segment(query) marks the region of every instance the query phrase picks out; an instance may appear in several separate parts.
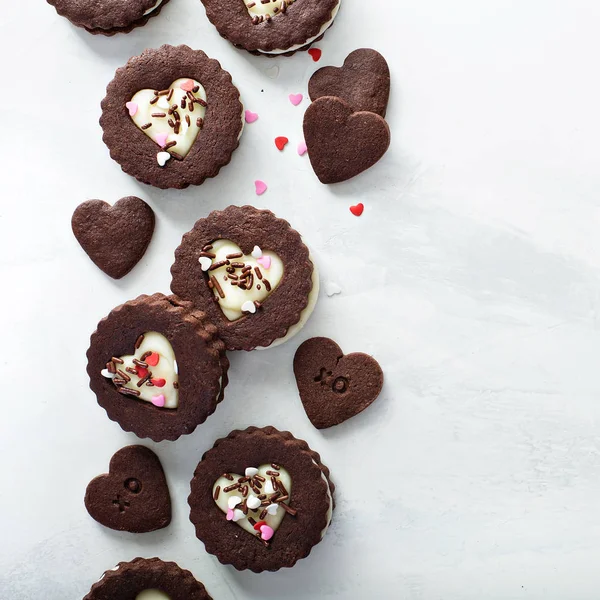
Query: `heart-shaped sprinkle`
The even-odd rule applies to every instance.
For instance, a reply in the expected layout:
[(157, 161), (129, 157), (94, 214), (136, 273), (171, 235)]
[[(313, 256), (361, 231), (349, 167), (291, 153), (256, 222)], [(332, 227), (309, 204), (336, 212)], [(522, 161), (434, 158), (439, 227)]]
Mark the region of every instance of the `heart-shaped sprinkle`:
[(298, 94), (290, 94), (289, 97), (290, 102), (295, 106), (297, 106), (301, 103), (303, 99), (303, 95), (300, 93)]
[(260, 531), (260, 528), (265, 525), (266, 525), (266, 521), (261, 521), (263, 520), (256, 522), (253, 527), (255, 531)]
[(146, 357), (145, 362), (150, 366), (154, 367), (158, 364), (160, 360), (160, 356), (157, 352), (152, 352)]
[(276, 491), (271, 480), (267, 480), (265, 484), (264, 491), (266, 494), (272, 494)]
[(265, 524), (260, 527), (261, 537), (264, 541), (268, 541), (272, 538), (274, 534), (274, 530), (272, 528)]
[(208, 271), (212, 264), (212, 262), (211, 258), (202, 256), (200, 258), (199, 256), (199, 261), (202, 271)]
[(189, 79), (180, 84), (180, 88), (185, 91), (188, 92), (192, 92), (195, 86), (196, 85), (194, 81), (190, 79)]
[(261, 501), (257, 496), (251, 495), (247, 500), (247, 505), (249, 509), (254, 510), (260, 507), (261, 505)]
[(234, 509), (233, 513), (233, 519), (231, 519), (235, 522), (239, 521), (245, 518), (245, 514), (241, 510), (237, 509)]
[(273, 65), (265, 70), (265, 74), (270, 78), (272, 79), (276, 79), (278, 77), (280, 70), (278, 66), (277, 65)]
[(271, 257), (269, 256), (262, 256), (258, 258), (257, 257), (257, 262), (261, 265), (266, 269), (270, 269), (271, 265)]
[(228, 506), (230, 509), (234, 509), (237, 505), (241, 504), (242, 500), (239, 496), (231, 496), (228, 500)]
[(256, 311), (256, 306), (253, 301), (248, 300), (250, 301), (243, 302), (245, 303), (242, 305), (241, 309), (243, 313), (247, 313), (254, 314)]
[(227, 511), (226, 516), (226, 520), (228, 521), (232, 521), (234, 516), (234, 512), (233, 509), (229, 508)]
[(259, 115), (249, 110), (245, 110), (245, 119), (246, 123), (250, 124), (256, 122), (259, 117)]
[(157, 379), (152, 379), (150, 380), (153, 385), (160, 388), (164, 387), (166, 383), (166, 380), (163, 378), (159, 378)]
[(128, 109), (130, 117), (131, 116), (133, 116), (137, 113), (138, 109), (138, 104), (134, 102), (127, 102), (126, 105), (127, 110)]
[(283, 151), (284, 147), (288, 144), (289, 140), (287, 137), (281, 136), (276, 138), (275, 139), (275, 144), (278, 149), (278, 150)]
[(150, 371), (146, 368), (142, 367), (138, 365), (135, 365), (135, 369), (138, 377), (142, 379), (148, 376), (149, 372)]
[(174, 373), (178, 375), (178, 365), (176, 360), (174, 360), (173, 363), (173, 367)]
[(303, 141), (298, 144), (297, 151), (300, 156), (303, 156), (307, 151), (307, 146), (305, 141)]
[(152, 397), (151, 402), (154, 405), (161, 408), (165, 406), (165, 404), (166, 400), (164, 395), (160, 394)]
[(268, 514), (272, 515), (276, 515), (279, 508), (279, 505), (275, 503), (271, 503), (267, 508), (267, 510)]
[(361, 216), (364, 210), (364, 205), (363, 203), (359, 203), (356, 205), (354, 205), (350, 207), (350, 211), (353, 215), (358, 216), (356, 217)]
[(101, 375), (106, 378), (113, 379), (114, 379), (116, 375), (115, 373), (111, 373), (107, 370), (109, 369), (104, 369), (101, 371)]
[(337, 283), (333, 282), (327, 282), (325, 285), (325, 291), (327, 296), (331, 297), (342, 292), (341, 288)]
[(322, 55), (322, 50), (318, 48), (309, 48), (308, 53), (312, 58), (314, 62), (318, 62), (320, 59)]
[(167, 152), (159, 152), (157, 155), (157, 160), (158, 164), (162, 167), (165, 166), (166, 162), (171, 159), (171, 155)]
[(155, 140), (161, 148), (165, 147), (167, 141), (168, 135), (167, 133), (158, 133), (155, 138)]
[(245, 476), (248, 477), (253, 477), (257, 475), (258, 473), (258, 469), (253, 467), (249, 467), (245, 469)]
[(261, 249), (259, 246), (255, 245), (251, 254), (252, 257), (257, 259), (261, 257), (262, 257), (263, 254)]
[(261, 195), (265, 193), (267, 189), (267, 187), (266, 183), (260, 180), (256, 180), (255, 183), (255, 188), (256, 194), (260, 196)]

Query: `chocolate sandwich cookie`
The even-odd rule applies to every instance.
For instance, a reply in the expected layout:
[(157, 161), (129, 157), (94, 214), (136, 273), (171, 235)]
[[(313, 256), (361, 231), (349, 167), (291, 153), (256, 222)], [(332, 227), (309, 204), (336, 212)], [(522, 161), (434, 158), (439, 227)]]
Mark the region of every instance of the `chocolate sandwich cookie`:
[(230, 206), (222, 211), (215, 211), (196, 222), (194, 228), (184, 236), (175, 253), (175, 262), (171, 268), (172, 278), (171, 288), (174, 294), (191, 302), (214, 323), (228, 350), (252, 350), (258, 347), (276, 346), (291, 338), (303, 327), (313, 310), (318, 297), (319, 283), (317, 271), (299, 233), (292, 229), (289, 223), (266, 210), (259, 210), (251, 206)]
[(130, 59), (124, 67), (120, 68), (107, 88), (107, 94), (103, 101), (100, 122), (104, 133), (103, 138), (112, 158), (119, 163), (124, 171), (142, 182), (161, 188), (184, 188), (190, 185), (201, 185), (206, 178), (216, 176), (221, 168), (230, 162), (233, 151), (237, 148), (243, 125), (243, 110), (238, 89), (233, 84), (230, 74), (222, 69), (218, 61), (208, 58), (204, 52), (184, 46), (163, 45), (159, 48), (146, 50), (139, 56)]
[(325, 32), (332, 24), (339, 10), (341, 0), (235, 0), (202, 0), (208, 18), (222, 36), (236, 46), (255, 54), (261, 54), (274, 56), (283, 55), (289, 56), (299, 50), (307, 50), (313, 42), (321, 38)]
[(54, 6), (58, 14), (67, 18), (76, 26), (84, 28), (90, 33), (111, 36), (117, 33), (128, 33), (135, 28), (146, 24), (151, 17), (157, 16), (170, 0), (96, 0), (92, 2), (85, 0), (47, 0), (50, 5)]
[(190, 571), (182, 569), (175, 562), (165, 562), (157, 558), (137, 558), (130, 562), (121, 562), (114, 568), (106, 571), (98, 582), (93, 585), (90, 591), (83, 600), (213, 600), (202, 583), (196, 580)]
[(321, 462), (320, 456), (309, 448), (306, 442), (294, 438), (291, 433), (279, 431), (273, 427), (258, 428), (251, 427), (243, 431), (237, 430), (216, 441), (212, 449), (205, 453), (195, 472), (188, 501), (191, 509), (190, 518), (196, 529), (196, 535), (204, 543), (206, 551), (216, 556), (221, 563), (230, 564), (239, 570), (249, 569), (255, 572), (274, 571), (284, 567), (291, 567), (300, 559), (305, 558), (324, 536), (330, 524), (334, 507), (334, 486), (329, 477), (329, 470)]
[(141, 438), (148, 437), (156, 441), (173, 440), (192, 431), (215, 411), (217, 405), (223, 398), (229, 364), (223, 343), (218, 337), (216, 327), (210, 323), (204, 313), (194, 309), (191, 303), (159, 294), (141, 296), (116, 308), (98, 324), (98, 328), (91, 336), (87, 367), (91, 388), (110, 419), (117, 422), (123, 429), (134, 433)]

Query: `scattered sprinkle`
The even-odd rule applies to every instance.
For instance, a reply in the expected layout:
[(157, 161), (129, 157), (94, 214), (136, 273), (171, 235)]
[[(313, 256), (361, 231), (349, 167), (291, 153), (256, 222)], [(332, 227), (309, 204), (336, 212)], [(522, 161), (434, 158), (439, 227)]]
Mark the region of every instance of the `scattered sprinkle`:
[(167, 136), (168, 138), (168, 133), (158, 133), (156, 136), (156, 141), (161, 148), (164, 148), (166, 144)]
[(289, 139), (287, 137), (281, 136), (275, 138), (275, 144), (278, 149), (278, 150), (283, 151), (284, 147), (289, 143)]
[(230, 509), (234, 509), (237, 505), (241, 504), (242, 500), (239, 496), (232, 496), (228, 498), (228, 506)]
[(157, 160), (158, 164), (162, 167), (165, 166), (166, 162), (171, 159), (171, 155), (167, 152), (159, 152), (157, 155)]
[(264, 194), (267, 190), (268, 189), (266, 183), (260, 180), (256, 180), (255, 182), (255, 186), (256, 194), (260, 196), (260, 195)]
[(257, 257), (257, 262), (266, 269), (268, 270), (270, 268), (271, 264), (271, 257), (269, 256), (262, 256), (258, 258)]
[(300, 156), (303, 156), (307, 151), (307, 146), (305, 141), (303, 141), (298, 144), (297, 151)]
[(106, 378), (114, 379), (116, 375), (116, 373), (111, 373), (108, 369), (104, 369), (101, 371), (101, 375)]
[(253, 467), (249, 467), (245, 469), (245, 476), (248, 477), (255, 477), (258, 473), (258, 469)]
[(364, 205), (363, 203), (359, 203), (350, 207), (350, 210), (353, 215), (358, 216), (356, 217), (361, 216), (364, 210)]
[(322, 55), (322, 50), (318, 48), (309, 48), (308, 53), (312, 58), (314, 62), (318, 62), (320, 59)]
[(189, 79), (181, 84), (180, 88), (187, 92), (191, 92), (195, 89), (195, 84), (193, 80)]
[(253, 314), (256, 313), (256, 306), (253, 301), (248, 301), (244, 302), (241, 307), (242, 312), (249, 313)]
[(137, 113), (138, 109), (138, 104), (134, 102), (127, 102), (126, 105), (127, 110), (128, 108), (129, 114), (132, 117)]
[(202, 271), (208, 271), (212, 264), (212, 260), (210, 258), (203, 256), (199, 256), (199, 261)]
[(151, 400), (152, 404), (158, 407), (164, 407), (165, 405), (165, 397), (163, 394), (159, 394), (161, 395), (153, 396)]
[(253, 258), (259, 259), (258, 258), (262, 257), (263, 254), (261, 249), (259, 246), (255, 245), (251, 254)]
[(327, 296), (331, 297), (342, 292), (341, 288), (337, 283), (333, 282), (327, 282), (325, 285), (325, 291)]
[(303, 99), (303, 95), (300, 93), (298, 94), (290, 94), (289, 97), (290, 102), (295, 106), (297, 106), (301, 103)]
[(253, 123), (258, 120), (259, 116), (258, 114), (253, 112), (249, 110), (245, 110), (245, 119), (246, 123), (250, 124)]

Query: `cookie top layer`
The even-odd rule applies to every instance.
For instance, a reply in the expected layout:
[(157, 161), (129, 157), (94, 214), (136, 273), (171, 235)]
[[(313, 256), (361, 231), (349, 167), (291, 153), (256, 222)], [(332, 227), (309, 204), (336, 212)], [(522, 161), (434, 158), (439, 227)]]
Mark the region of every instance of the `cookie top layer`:
[[(225, 344), (218, 338), (217, 330), (201, 311), (195, 310), (190, 303), (159, 294), (141, 296), (116, 308), (98, 324), (98, 328), (91, 337), (87, 368), (91, 388), (110, 419), (116, 421), (126, 431), (130, 431), (143, 438), (148, 437), (155, 441), (174, 440), (182, 435), (190, 433), (212, 413), (223, 397), (229, 363), (225, 355)], [(159, 335), (152, 335), (152, 342), (156, 347), (144, 346), (145, 335), (150, 333)], [(175, 386), (177, 393), (176, 400), (169, 404)]]
[(147, 590), (157, 590), (166, 594), (169, 600), (213, 600), (202, 583), (196, 580), (190, 571), (182, 569), (175, 562), (165, 562), (157, 558), (137, 558), (132, 561), (119, 563), (115, 569), (107, 570), (99, 581), (93, 585), (90, 591), (83, 600), (135, 600), (139, 594)]
[[(171, 268), (172, 278), (171, 288), (174, 294), (193, 303), (198, 309), (202, 310), (217, 327), (220, 335), (229, 350), (252, 350), (257, 347), (266, 347), (277, 339), (285, 336), (289, 328), (299, 322), (303, 310), (307, 307), (312, 286), (313, 267), (308, 250), (300, 236), (287, 221), (278, 218), (270, 211), (257, 209), (251, 206), (230, 206), (222, 211), (215, 211), (197, 222), (192, 230), (183, 236), (182, 242), (175, 252), (175, 262)], [(241, 317), (231, 321), (224, 313), (234, 293), (239, 302), (234, 307), (242, 310)], [(225, 240), (236, 246), (226, 248), (240, 252), (226, 252), (222, 257), (213, 245), (217, 240)], [(244, 275), (248, 272), (252, 275), (251, 281), (245, 284), (241, 294), (237, 284), (247, 280)], [(255, 264), (253, 254), (258, 255), (257, 246), (263, 263)], [(242, 302), (246, 297), (249, 305)]]
[(90, 33), (99, 33), (110, 35), (120, 32), (126, 33), (137, 26), (144, 25), (152, 16), (156, 16), (169, 0), (109, 0), (96, 0), (92, 3), (88, 0), (47, 0), (50, 5), (54, 6), (58, 14), (67, 18), (75, 25), (86, 28)]
[[(221, 168), (231, 160), (231, 155), (238, 145), (242, 129), (242, 106), (238, 89), (233, 84), (230, 74), (223, 70), (218, 61), (208, 58), (204, 52), (184, 46), (165, 45), (157, 49), (146, 50), (139, 56), (130, 59), (126, 65), (118, 70), (107, 88), (107, 94), (102, 103), (102, 114), (100, 121), (104, 134), (103, 139), (109, 149), (111, 157), (121, 165), (122, 169), (142, 182), (161, 188), (184, 188), (190, 185), (200, 185), (206, 178), (216, 176)], [(197, 136), (185, 157), (177, 152), (177, 146), (171, 146), (172, 140), (166, 136), (160, 141), (151, 129), (153, 119), (172, 121), (173, 134), (179, 122), (178, 137), (188, 128), (192, 128)], [(142, 91), (150, 95), (148, 101), (156, 94), (156, 109), (149, 112), (148, 123), (136, 125), (136, 114), (147, 106), (139, 104), (136, 95)], [(188, 91), (186, 82), (197, 82), (202, 86), (191, 85)], [(172, 101), (176, 91), (178, 104), (174, 108)], [(178, 97), (185, 90), (185, 106), (183, 98)], [(173, 86), (180, 78), (185, 81)]]
[[(329, 478), (329, 471), (321, 462), (319, 455), (311, 450), (306, 443), (293, 437), (291, 433), (279, 431), (273, 427), (257, 428), (251, 427), (243, 431), (233, 431), (225, 438), (218, 440), (212, 449), (205, 453), (197, 467), (191, 485), (191, 493), (188, 500), (191, 508), (190, 518), (196, 528), (196, 535), (205, 545), (207, 552), (215, 555), (221, 563), (233, 565), (238, 570), (250, 569), (255, 572), (274, 571), (286, 567), (292, 567), (298, 560), (307, 557), (313, 546), (319, 542), (327, 527), (333, 508), (334, 487)], [(248, 470), (265, 464), (280, 468), (291, 480), (290, 506), (296, 514), (285, 514), (275, 533), (266, 543), (257, 536), (241, 530), (237, 523), (227, 519), (215, 501), (215, 484), (223, 474), (252, 474)], [(269, 492), (267, 480), (260, 491)]]
[(296, 46), (303, 46), (310, 40), (317, 37), (322, 33), (323, 26), (330, 22), (339, 6), (340, 0), (279, 0), (270, 2), (258, 0), (202, 0), (208, 18), (222, 36), (238, 47), (251, 51), (273, 52), (279, 50), (287, 50)]

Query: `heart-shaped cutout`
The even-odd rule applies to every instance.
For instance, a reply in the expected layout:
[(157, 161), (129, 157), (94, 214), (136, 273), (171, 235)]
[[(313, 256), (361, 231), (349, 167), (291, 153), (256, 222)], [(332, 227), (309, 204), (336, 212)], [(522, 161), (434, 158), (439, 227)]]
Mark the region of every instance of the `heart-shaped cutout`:
[(289, 5), (293, 4), (296, 0), (244, 0), (249, 14), (254, 24), (258, 24), (265, 21), (269, 21), (276, 16), (285, 13)]
[(144, 254), (151, 240), (155, 224), (154, 214), (149, 205), (139, 198), (131, 196), (121, 199), (112, 206), (102, 200), (90, 200), (77, 207), (72, 218), (72, 229), (76, 238), (84, 250), (95, 264), (110, 277), (118, 279), (126, 275), (137, 264)]
[[(207, 104), (207, 97), (205, 89), (198, 81), (187, 78), (180, 78), (173, 82), (169, 88), (165, 90), (144, 89), (137, 92), (126, 106), (134, 123), (164, 151), (175, 158), (182, 159), (186, 157), (203, 127)], [(158, 161), (162, 167), (166, 162), (166, 157), (159, 152)]]
[(279, 465), (265, 464), (258, 467), (252, 467), (246, 470), (244, 476), (231, 473), (224, 474), (213, 484), (213, 498), (220, 510), (226, 515), (226, 519), (235, 523), (254, 536), (258, 537), (266, 543), (270, 540), (279, 527), (286, 513), (295, 516), (296, 511), (289, 506), (292, 492), (292, 480), (287, 470)]
[(318, 337), (307, 340), (299, 347), (294, 358), (294, 372), (302, 403), (311, 422), (317, 429), (324, 429), (341, 423), (366, 409), (380, 394), (383, 384), (383, 373), (377, 361), (367, 354), (355, 353), (344, 355), (341, 349), (334, 341), (327, 338)]
[[(253, 314), (281, 282), (284, 272), (283, 262), (275, 253), (262, 251), (259, 247), (260, 255), (256, 252), (256, 246), (251, 255), (245, 255), (235, 243), (229, 240), (217, 240), (212, 243), (210, 248), (200, 254), (199, 259), (202, 270), (208, 274), (208, 282), (223, 313), (229, 321), (234, 321), (247, 314)], [(255, 308), (254, 312), (249, 308), (247, 303), (252, 303)], [(206, 261), (202, 259), (210, 259), (210, 266)]]
[(171, 519), (171, 502), (168, 487), (162, 466), (156, 454), (144, 446), (135, 445), (123, 448), (113, 455), (109, 467), (109, 472), (93, 479), (88, 485), (85, 496), (85, 505), (90, 515), (101, 524), (112, 529), (137, 533), (153, 531), (167, 526)]
[(390, 73), (388, 65), (384, 57), (373, 49), (358, 49), (347, 56), (342, 67), (336, 67), (330, 66), (321, 68), (314, 73), (309, 82), (309, 95), (312, 100), (325, 96), (334, 96), (343, 99), (351, 106), (354, 111), (366, 111), (375, 113), (385, 117), (390, 91)]
[(102, 374), (111, 380), (120, 393), (148, 402), (160, 408), (174, 409), (178, 407), (179, 397), (179, 380), (173, 348), (165, 336), (156, 332), (147, 332), (139, 337), (135, 343), (135, 354), (111, 358)]
[(303, 126), (310, 162), (320, 182), (327, 184), (345, 181), (363, 172), (378, 162), (389, 148), (391, 136), (388, 125), (381, 116), (370, 112), (354, 112), (350, 105), (341, 99), (332, 97), (321, 97), (311, 104), (305, 113)]

